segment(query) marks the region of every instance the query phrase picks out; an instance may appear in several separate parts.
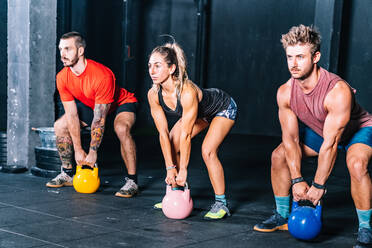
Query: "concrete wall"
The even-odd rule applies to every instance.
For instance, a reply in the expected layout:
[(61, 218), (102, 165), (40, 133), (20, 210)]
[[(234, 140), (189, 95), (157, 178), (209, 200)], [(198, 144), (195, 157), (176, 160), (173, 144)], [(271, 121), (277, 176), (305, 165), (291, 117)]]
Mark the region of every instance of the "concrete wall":
[(0, 1), (0, 30), (3, 30), (0, 34), (0, 89), (2, 89), (0, 92), (0, 130), (6, 130), (7, 124), (7, 67), (7, 1)]
[(34, 163), (34, 148), (39, 142), (38, 136), (31, 130), (31, 127), (52, 126), (54, 121), (54, 105), (53, 94), (55, 86), (55, 59), (56, 47), (55, 43), (56, 37), (56, 0), (8, 0), (8, 104), (7, 108), (8, 112), (7, 128), (8, 146), (8, 165), (24, 166), (31, 167)]

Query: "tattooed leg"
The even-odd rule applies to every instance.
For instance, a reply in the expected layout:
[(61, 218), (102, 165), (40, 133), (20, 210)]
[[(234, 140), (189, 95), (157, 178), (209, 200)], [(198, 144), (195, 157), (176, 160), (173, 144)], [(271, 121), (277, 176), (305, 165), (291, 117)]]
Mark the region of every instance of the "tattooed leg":
[(70, 136), (64, 136), (66, 137), (61, 136), (57, 136), (56, 139), (56, 144), (58, 152), (59, 153), (63, 168), (71, 169), (73, 164), (73, 144), (72, 140)]

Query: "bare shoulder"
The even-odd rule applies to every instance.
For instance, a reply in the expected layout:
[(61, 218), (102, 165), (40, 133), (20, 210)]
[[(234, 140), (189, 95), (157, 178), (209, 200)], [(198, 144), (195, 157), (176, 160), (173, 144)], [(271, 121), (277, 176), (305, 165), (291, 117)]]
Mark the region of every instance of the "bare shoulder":
[(191, 81), (189, 80), (185, 82), (182, 89), (183, 93), (184, 91), (187, 92), (195, 92), (197, 90), (197, 86)]
[(350, 88), (349, 84), (348, 84), (344, 81), (341, 80), (337, 82), (334, 87), (331, 91), (332, 92), (345, 93), (347, 94), (351, 92), (351, 88)]
[(335, 104), (336, 105), (342, 105), (347, 104), (345, 105), (351, 104), (352, 94), (352, 90), (350, 86), (344, 81), (338, 81), (333, 88), (327, 95), (325, 99), (325, 105)]
[(277, 101), (279, 105), (283, 104), (287, 104), (289, 105), (291, 91), (292, 81), (290, 78), (288, 81), (280, 86), (277, 91)]
[(158, 103), (158, 93), (157, 89), (153, 88), (150, 88), (147, 95), (148, 97), (149, 103), (151, 104), (153, 102)]
[(197, 99), (197, 89), (195, 85), (190, 81), (187, 81), (183, 86), (181, 94), (181, 100), (186, 100), (186, 101), (194, 99), (194, 98)]

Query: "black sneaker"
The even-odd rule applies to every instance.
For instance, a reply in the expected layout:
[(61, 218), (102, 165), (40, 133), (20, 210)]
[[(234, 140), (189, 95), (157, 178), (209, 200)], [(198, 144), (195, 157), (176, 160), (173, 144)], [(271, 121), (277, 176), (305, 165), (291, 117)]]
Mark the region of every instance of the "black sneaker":
[(270, 218), (266, 220), (261, 223), (255, 225), (253, 229), (256, 231), (263, 232), (273, 232), (277, 230), (288, 230), (288, 224), (287, 226), (288, 219), (284, 218), (276, 211), (274, 211), (274, 213)]
[(364, 228), (360, 228), (358, 232), (357, 244), (353, 247), (356, 248), (365, 248), (372, 247), (372, 230), (370, 229)]

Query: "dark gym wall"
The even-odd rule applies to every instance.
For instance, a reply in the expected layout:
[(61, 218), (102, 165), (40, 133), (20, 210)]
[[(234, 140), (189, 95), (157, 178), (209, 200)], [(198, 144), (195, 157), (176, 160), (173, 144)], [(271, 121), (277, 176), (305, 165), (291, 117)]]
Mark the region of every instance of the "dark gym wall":
[(147, 68), (148, 58), (153, 48), (166, 42), (171, 42), (172, 38), (160, 36), (164, 34), (172, 35), (184, 50), (188, 61), (188, 69), (189, 77), (194, 81), (195, 67), (196, 35), (197, 31), (197, 16), (196, 5), (194, 1), (186, 0), (179, 0), (175, 1), (169, 0), (159, 0), (155, 1), (147, 1), (141, 6), (142, 10), (141, 15), (136, 17), (142, 19), (142, 26), (138, 27), (142, 31), (138, 41), (142, 43), (140, 49), (135, 57), (139, 68), (137, 78), (136, 94), (141, 102), (141, 106), (137, 118), (137, 128), (139, 132), (151, 132), (155, 128), (151, 117), (147, 99), (147, 92), (150, 88), (152, 84), (151, 78), (149, 77)]
[(0, 94), (0, 130), (6, 130), (7, 126), (7, 61), (7, 5), (7, 1), (0, 1), (0, 31), (1, 29), (0, 36), (0, 89), (1, 87)]
[[(78, 31), (85, 37), (87, 42), (86, 53), (87, 58), (92, 59), (105, 65), (111, 69), (115, 75), (118, 85), (123, 86), (123, 72), (124, 58), (123, 53), (124, 49), (123, 42), (123, 31), (122, 27), (123, 15), (123, 0), (117, 0), (104, 1), (96, 0), (81, 0), (77, 1), (69, 0), (58, 0), (57, 11), (57, 37), (56, 46), (62, 34), (72, 31)], [(58, 94), (55, 97), (57, 102), (56, 117), (59, 117), (63, 111), (63, 106), (59, 103)], [(60, 61), (59, 51), (57, 49), (57, 73), (64, 67)]]
[(295, 25), (302, 24), (311, 25), (314, 21), (315, 1), (271, 0), (256, 0), (244, 1), (236, 0), (224, 1), (216, 0), (211, 2), (211, 11), (209, 45), (209, 55), (207, 67), (207, 87), (217, 87), (225, 90), (234, 98), (238, 106), (238, 120), (232, 132), (245, 134), (280, 135), (280, 127), (277, 114), (276, 91), (279, 85), (287, 81), (290, 76), (287, 69), (285, 54), (280, 42), (281, 34), (288, 32), (289, 28)]
[[(304, 1), (288, 0), (249, 0), (245, 1), (237, 0), (203, 0), (208, 3), (205, 76), (204, 87), (216, 87), (227, 91), (238, 102), (239, 114), (237, 122), (232, 132), (237, 133), (281, 136), (280, 127), (277, 114), (276, 89), (289, 78), (284, 51), (280, 42), (281, 34), (285, 33), (294, 25), (303, 24), (310, 25), (314, 23), (316, 7), (323, 8), (321, 0)], [(147, 70), (148, 55), (154, 47), (170, 40), (159, 35), (164, 34), (171, 34), (184, 49), (188, 60), (190, 78), (195, 81), (195, 72), (197, 32), (197, 1), (187, 0), (129, 0), (125, 1), (119, 0), (102, 1), (96, 0), (58, 0), (59, 26), (59, 36), (64, 32), (75, 30), (82, 32), (87, 38), (88, 44), (87, 53), (89, 57), (103, 63), (113, 70), (120, 85), (135, 92), (141, 103), (137, 118), (136, 129), (147, 132), (155, 129), (149, 111), (147, 100), (147, 91), (152, 86)], [(370, 15), (372, 8), (372, 2), (368, 0), (345, 1), (341, 30), (342, 34), (340, 51), (339, 74), (349, 81), (352, 86), (358, 89), (357, 97), (363, 106), (372, 113), (372, 107), (369, 98), (372, 88), (369, 80), (372, 76), (371, 66), (372, 48), (372, 27)], [(131, 27), (124, 32), (126, 16)], [(124, 68), (127, 68), (127, 79), (124, 83)], [(128, 49), (125, 45), (130, 46), (130, 54), (127, 54)], [(317, 22), (324, 22), (318, 16)]]
[(123, 61), (122, 52), (123, 48), (122, 43), (122, 23), (123, 17), (122, 12), (122, 5), (123, 1), (118, 0), (112, 1), (88, 0), (70, 1), (72, 0), (58, 0), (58, 8), (57, 12), (59, 17), (64, 24), (59, 26), (57, 38), (57, 43), (61, 35), (66, 32), (73, 31), (81, 32), (85, 37), (87, 41), (86, 56), (95, 60), (108, 66), (115, 74), (117, 81), (122, 85), (122, 73)]
[[(281, 135), (277, 114), (275, 95), (278, 86), (289, 78), (285, 57), (280, 42), (281, 34), (287, 32), (290, 27), (301, 23), (309, 25), (314, 22), (315, 1), (283, 1), (265, 0), (246, 1), (232, 0), (228, 2), (219, 0), (210, 0), (207, 9), (207, 17), (206, 70), (205, 81), (203, 87), (216, 87), (225, 90), (237, 101), (239, 110), (238, 121), (231, 132), (245, 134)], [(138, 52), (138, 81), (136, 92), (142, 103), (137, 122), (137, 127), (150, 129), (154, 127), (149, 111), (146, 94), (151, 84), (147, 71), (147, 65), (148, 55), (155, 46), (165, 41), (158, 36), (162, 34), (171, 34), (184, 49), (188, 60), (190, 79), (199, 84), (195, 79), (195, 62), (197, 26), (197, 1), (184, 0), (180, 1), (164, 0), (156, 0), (143, 3), (143, 19), (143, 26), (138, 28), (143, 30), (142, 42), (143, 46), (142, 54)]]
[(371, 113), (372, 111), (372, 103), (371, 99), (372, 93), (372, 13), (372, 1), (366, 0), (355, 0), (351, 1), (346, 1), (344, 8), (343, 22), (343, 32), (340, 51), (340, 74), (353, 87), (357, 90), (356, 96), (359, 103), (367, 110)]
[[(150, 1), (134, 0), (112, 0), (108, 1), (90, 0), (73, 1), (69, 0), (58, 0), (58, 35), (58, 39), (63, 33), (73, 30), (81, 32), (87, 38), (87, 56), (109, 67), (115, 73), (118, 84), (130, 91), (135, 92), (141, 104), (137, 116), (136, 129), (140, 132), (152, 132), (154, 128), (147, 101), (147, 92), (151, 85), (151, 81), (147, 68), (148, 56), (154, 47), (172, 39), (168, 37), (160, 37), (164, 34), (172, 35), (185, 51), (188, 61), (188, 70), (190, 78), (194, 77), (197, 24), (196, 4), (189, 0), (154, 0)], [(125, 19), (130, 23), (124, 35)], [(58, 59), (57, 72), (61, 69), (62, 65), (59, 61), (59, 55), (57, 54)], [(125, 75), (127, 80), (124, 82)], [(127, 72), (123, 73), (125, 68)]]

